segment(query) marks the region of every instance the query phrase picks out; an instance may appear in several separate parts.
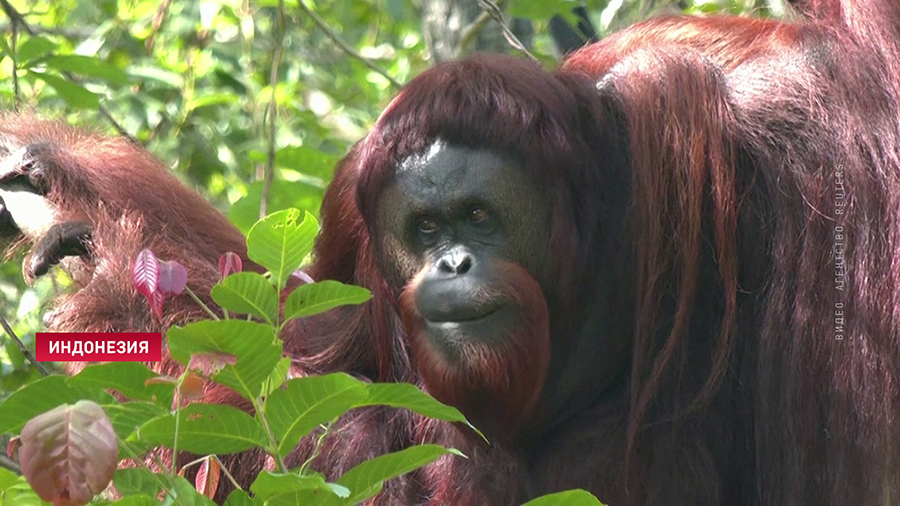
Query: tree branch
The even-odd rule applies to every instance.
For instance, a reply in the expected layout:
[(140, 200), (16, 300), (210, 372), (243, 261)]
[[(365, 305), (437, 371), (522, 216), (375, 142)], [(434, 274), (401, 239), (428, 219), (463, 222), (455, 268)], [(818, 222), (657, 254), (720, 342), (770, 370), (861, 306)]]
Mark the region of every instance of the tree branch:
[(4, 454), (0, 454), (0, 468), (5, 468), (19, 475), (23, 474), (20, 467), (17, 463), (10, 459)]
[(490, 0), (477, 0), (482, 9), (501, 26), (505, 38), (512, 47), (520, 51), (533, 61), (539, 63), (538, 59), (532, 54), (528, 50), (506, 25), (503, 19), (502, 9), (498, 4), (502, 5), (501, 2), (495, 3)]
[(387, 79), (395, 88), (401, 88), (403, 85), (372, 61), (362, 55), (339, 36), (318, 14), (313, 11), (306, 5), (304, 0), (298, 0), (299, 7), (311, 18), (318, 28), (336, 44), (339, 48), (352, 57), (360, 61), (372, 70)]
[[(464, 28), (463, 32), (461, 33), (458, 48), (458, 57), (466, 54), (468, 48), (482, 30), (492, 18), (487, 10), (483, 10), (474, 21)], [(501, 9), (505, 6), (507, 0), (498, 0), (496, 3), (497, 7)]]
[(44, 376), (48, 376), (50, 374), (43, 365), (37, 361), (4, 318), (0, 315), (0, 324), (6, 333), (17, 346), (25, 358)]

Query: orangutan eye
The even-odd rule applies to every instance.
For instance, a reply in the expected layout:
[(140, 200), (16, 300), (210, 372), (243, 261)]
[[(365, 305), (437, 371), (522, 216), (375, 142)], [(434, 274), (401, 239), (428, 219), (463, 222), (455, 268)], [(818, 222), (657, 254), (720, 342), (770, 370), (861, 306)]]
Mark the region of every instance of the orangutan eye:
[(417, 227), (420, 233), (424, 235), (430, 235), (438, 231), (438, 226), (435, 220), (428, 218), (423, 218), (418, 221)]
[(474, 207), (469, 210), (468, 218), (471, 223), (480, 223), (485, 221), (489, 216), (489, 214), (487, 210), (481, 207)]

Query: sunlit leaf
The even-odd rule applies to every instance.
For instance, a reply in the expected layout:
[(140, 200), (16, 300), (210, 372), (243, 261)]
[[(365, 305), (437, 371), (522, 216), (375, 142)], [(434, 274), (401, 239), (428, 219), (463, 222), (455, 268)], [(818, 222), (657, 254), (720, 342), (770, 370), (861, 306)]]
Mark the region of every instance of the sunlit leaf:
[(271, 280), (276, 287), (284, 287), (287, 279), (300, 265), (312, 249), (314, 239), (318, 231), (318, 224), (313, 216), (308, 213), (304, 215), (296, 209), (289, 209), (271, 214), (256, 224), (250, 231), (247, 238), (248, 257), (272, 272)]
[(309, 283), (296, 288), (285, 301), (284, 312), (286, 319), (300, 318), (315, 315), (342, 305), (360, 304), (369, 300), (372, 296), (370, 291), (359, 286), (347, 285), (331, 280), (326, 280), (321, 282)]
[(230, 311), (240, 314), (247, 314), (261, 318), (271, 325), (274, 323), (278, 306), (277, 294), (271, 283), (262, 275), (252, 272), (239, 272), (226, 278), (214, 287), (211, 292), (212, 299), (222, 307)]

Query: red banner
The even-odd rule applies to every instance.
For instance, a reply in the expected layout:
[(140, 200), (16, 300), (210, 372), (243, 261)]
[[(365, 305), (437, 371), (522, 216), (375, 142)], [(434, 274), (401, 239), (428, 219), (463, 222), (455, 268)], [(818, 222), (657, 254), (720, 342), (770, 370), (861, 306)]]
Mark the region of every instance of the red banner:
[(145, 362), (161, 360), (162, 348), (162, 338), (161, 333), (64, 333), (39, 332), (36, 335), (36, 360), (41, 361), (62, 361), (66, 362), (79, 361), (141, 361)]

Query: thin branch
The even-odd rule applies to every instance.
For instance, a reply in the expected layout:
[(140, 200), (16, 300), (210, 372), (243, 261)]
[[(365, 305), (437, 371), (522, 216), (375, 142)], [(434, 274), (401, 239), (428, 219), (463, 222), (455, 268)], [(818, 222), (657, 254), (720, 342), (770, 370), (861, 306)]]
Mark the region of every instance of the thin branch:
[(391, 76), (372, 61), (362, 55), (339, 36), (318, 14), (313, 11), (306, 5), (304, 0), (298, 0), (299, 7), (311, 18), (318, 28), (336, 44), (339, 48), (352, 57), (360, 61), (372, 70), (385, 78), (396, 88), (401, 88), (402, 84)]
[(17, 346), (25, 358), (44, 376), (48, 376), (49, 372), (44, 367), (41, 363), (39, 363), (15, 333), (14, 331), (5, 319), (0, 315), (0, 324), (6, 333)]
[(0, 6), (14, 25), (20, 26), (30, 35), (34, 35), (35, 33), (25, 21), (23, 15), (16, 10), (7, 0), (0, 0)]
[[(118, 134), (126, 139), (134, 145), (141, 146), (141, 142), (130, 134), (112, 115), (103, 105), (98, 105), (98, 112), (111, 124)], [(70, 74), (65, 72), (66, 77), (75, 82), (79, 82)]]
[(276, 91), (279, 69), (282, 58), (285, 33), (284, 0), (279, 0), (277, 15), (277, 40), (273, 57), (269, 84), (271, 92), (268, 111), (269, 128), (268, 137), (268, 153), (264, 179), (261, 193), (260, 212), (259, 219), (266, 217), (269, 193), (274, 179), (277, 129), (277, 106)]
[[(487, 10), (482, 10), (478, 17), (463, 30), (459, 40), (457, 55), (462, 56), (466, 54), (469, 47), (478, 35), (492, 18)], [(501, 9), (505, 6), (507, 0), (498, 0), (496, 3), (497, 7)]]
[(151, 31), (145, 42), (145, 48), (152, 51), (156, 36), (160, 31), (164, 22), (167, 18), (171, 7), (171, 0), (164, 0), (159, 6), (153, 18)]
[(17, 463), (10, 459), (4, 454), (0, 454), (0, 468), (4, 468), (14, 472), (19, 475), (23, 474), (20, 467)]
[(504, 36), (509, 44), (516, 49), (520, 51), (533, 61), (538, 62), (537, 58), (532, 54), (528, 50), (506, 25), (503, 19), (503, 14), (501, 9), (498, 5), (489, 0), (477, 0), (482, 9), (501, 26)]

